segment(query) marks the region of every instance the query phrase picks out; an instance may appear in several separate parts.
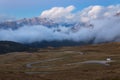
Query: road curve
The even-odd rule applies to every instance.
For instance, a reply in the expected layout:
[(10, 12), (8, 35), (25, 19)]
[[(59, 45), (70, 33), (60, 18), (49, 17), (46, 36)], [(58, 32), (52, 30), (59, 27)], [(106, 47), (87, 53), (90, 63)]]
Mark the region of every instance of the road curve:
[[(89, 61), (77, 62), (65, 64), (62, 65), (67, 66), (73, 65), (86, 64), (101, 64), (107, 66), (111, 65), (108, 63), (113, 62), (115, 62), (113, 60), (109, 61), (105, 60), (87, 60)], [(46, 62), (51, 62), (52, 61), (64, 59), (66, 57), (61, 57), (63, 58), (56, 58), (43, 60), (29, 63), (27, 64), (26, 65), (27, 68), (33, 68), (33, 66), (32, 65), (41, 63)], [(37, 74), (35, 73), (43, 74), (47, 74), (53, 71), (40, 71), (38, 72), (26, 72), (24, 73), (31, 74)], [(48, 68), (52, 66), (37, 66), (38, 69), (38, 67), (41, 68)], [(34, 67), (35, 67), (35, 66), (34, 65)]]
[[(46, 62), (48, 62), (57, 60), (64, 59), (62, 58), (64, 57), (60, 58), (48, 59), (39, 61), (33, 62), (26, 64), (27, 69), (28, 68), (32, 68), (33, 66), (31, 65), (36, 64)], [(48, 66), (38, 66), (40, 67), (44, 67), (42, 68), (46, 67), (50, 67)]]

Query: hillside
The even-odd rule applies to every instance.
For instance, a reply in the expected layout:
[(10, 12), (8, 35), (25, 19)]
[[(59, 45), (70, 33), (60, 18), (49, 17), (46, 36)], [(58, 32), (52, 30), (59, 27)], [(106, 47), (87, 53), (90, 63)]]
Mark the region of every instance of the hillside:
[(0, 54), (8, 53), (13, 52), (19, 52), (30, 51), (30, 47), (28, 47), (20, 43), (9, 41), (0, 41)]
[[(37, 51), (31, 53), (27, 52), (15, 52), (9, 53), (5, 55), (0, 55), (0, 80), (120, 80), (120, 75), (119, 77), (120, 71), (120, 43), (106, 43), (104, 44), (100, 44), (84, 46), (65, 47), (57, 48), (52, 48), (52, 47), (40, 49)], [(108, 61), (105, 60), (108, 59)]]

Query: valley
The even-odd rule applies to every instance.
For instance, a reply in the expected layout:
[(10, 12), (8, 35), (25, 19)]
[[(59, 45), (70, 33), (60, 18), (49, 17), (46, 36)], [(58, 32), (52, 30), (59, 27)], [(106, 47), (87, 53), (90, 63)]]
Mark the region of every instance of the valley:
[[(119, 77), (120, 71), (120, 43), (114, 42), (115, 43), (110, 43), (98, 44), (82, 46), (64, 47), (60, 47), (56, 48), (52, 47), (44, 48), (40, 48), (36, 51), (30, 52), (25, 51), (21, 52), (12, 52), (0, 55), (0, 80), (120, 80), (120, 75)], [(106, 59), (110, 57), (111, 61), (107, 61)], [(108, 64), (110, 65), (105, 65)]]

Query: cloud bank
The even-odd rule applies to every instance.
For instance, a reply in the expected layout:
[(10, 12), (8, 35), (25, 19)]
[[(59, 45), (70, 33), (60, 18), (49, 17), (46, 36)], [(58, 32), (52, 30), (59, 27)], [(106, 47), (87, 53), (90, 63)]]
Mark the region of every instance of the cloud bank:
[(98, 5), (92, 6), (90, 6), (82, 10), (75, 13), (73, 13), (73, 12), (75, 8), (76, 7), (72, 5), (65, 8), (63, 7), (55, 7), (49, 10), (46, 10), (41, 13), (40, 17), (45, 18), (49, 18), (55, 20), (57, 22), (61, 21), (63, 22), (67, 21), (80, 22), (86, 22), (91, 21), (95, 19), (100, 19), (112, 17), (112, 16), (118, 14), (116, 13), (120, 13), (120, 5), (111, 5), (106, 7)]
[(12, 29), (7, 30), (3, 29), (0, 29), (0, 40), (7, 40), (19, 42), (24, 43), (28, 43), (46, 41), (55, 41), (70, 40), (78, 42), (80, 41), (84, 42), (88, 42), (92, 40), (93, 40), (93, 43), (107, 42), (114, 41), (120, 41), (120, 5), (113, 5), (105, 7), (96, 5), (97, 6), (91, 6), (75, 13), (72, 11), (76, 8), (73, 6), (69, 6), (65, 8), (63, 7), (55, 7), (49, 10), (43, 11), (40, 16), (42, 18), (47, 18), (51, 19), (55, 22), (60, 23), (58, 24), (64, 23), (69, 24), (73, 24), (74, 22), (74, 25), (69, 26), (71, 27), (66, 27), (65, 25), (61, 26), (59, 25), (56, 29), (56, 27), (49, 28), (43, 25), (31, 26), (25, 26), (20, 28), (16, 30), (10, 30)]

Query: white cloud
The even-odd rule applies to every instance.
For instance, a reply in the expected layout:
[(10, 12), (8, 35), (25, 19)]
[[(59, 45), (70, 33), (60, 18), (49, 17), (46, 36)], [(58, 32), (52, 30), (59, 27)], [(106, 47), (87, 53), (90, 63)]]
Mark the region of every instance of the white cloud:
[(109, 18), (113, 16), (117, 13), (120, 12), (120, 6), (118, 5), (112, 5), (107, 7), (101, 6), (95, 5), (97, 6), (91, 6), (87, 8), (83, 9), (85, 10), (80, 11), (79, 15), (81, 16), (79, 17), (81, 20), (82, 21), (90, 21), (96, 19), (98, 19)]
[(65, 7), (67, 8), (61, 7), (55, 7), (49, 10), (46, 10), (41, 13), (40, 17), (44, 18), (48, 18), (53, 19), (56, 21), (56, 20), (60, 22), (62, 22), (64, 19), (64, 21), (67, 20), (72, 19), (74, 15), (73, 16), (72, 12), (75, 8), (75, 7), (71, 5), (72, 6)]
[(44, 18), (48, 18), (52, 19), (57, 22), (64, 22), (62, 21), (67, 22), (87, 22), (94, 19), (111, 17), (112, 16), (116, 14), (114, 13), (120, 12), (120, 5), (113, 5), (106, 7), (97, 5), (95, 6), (91, 6), (82, 10), (83, 11), (79, 11), (75, 13), (71, 12), (75, 9), (75, 7), (71, 5), (72, 6), (65, 7), (67, 8), (61, 7), (53, 7), (52, 9), (43, 11), (40, 16), (40, 17)]

